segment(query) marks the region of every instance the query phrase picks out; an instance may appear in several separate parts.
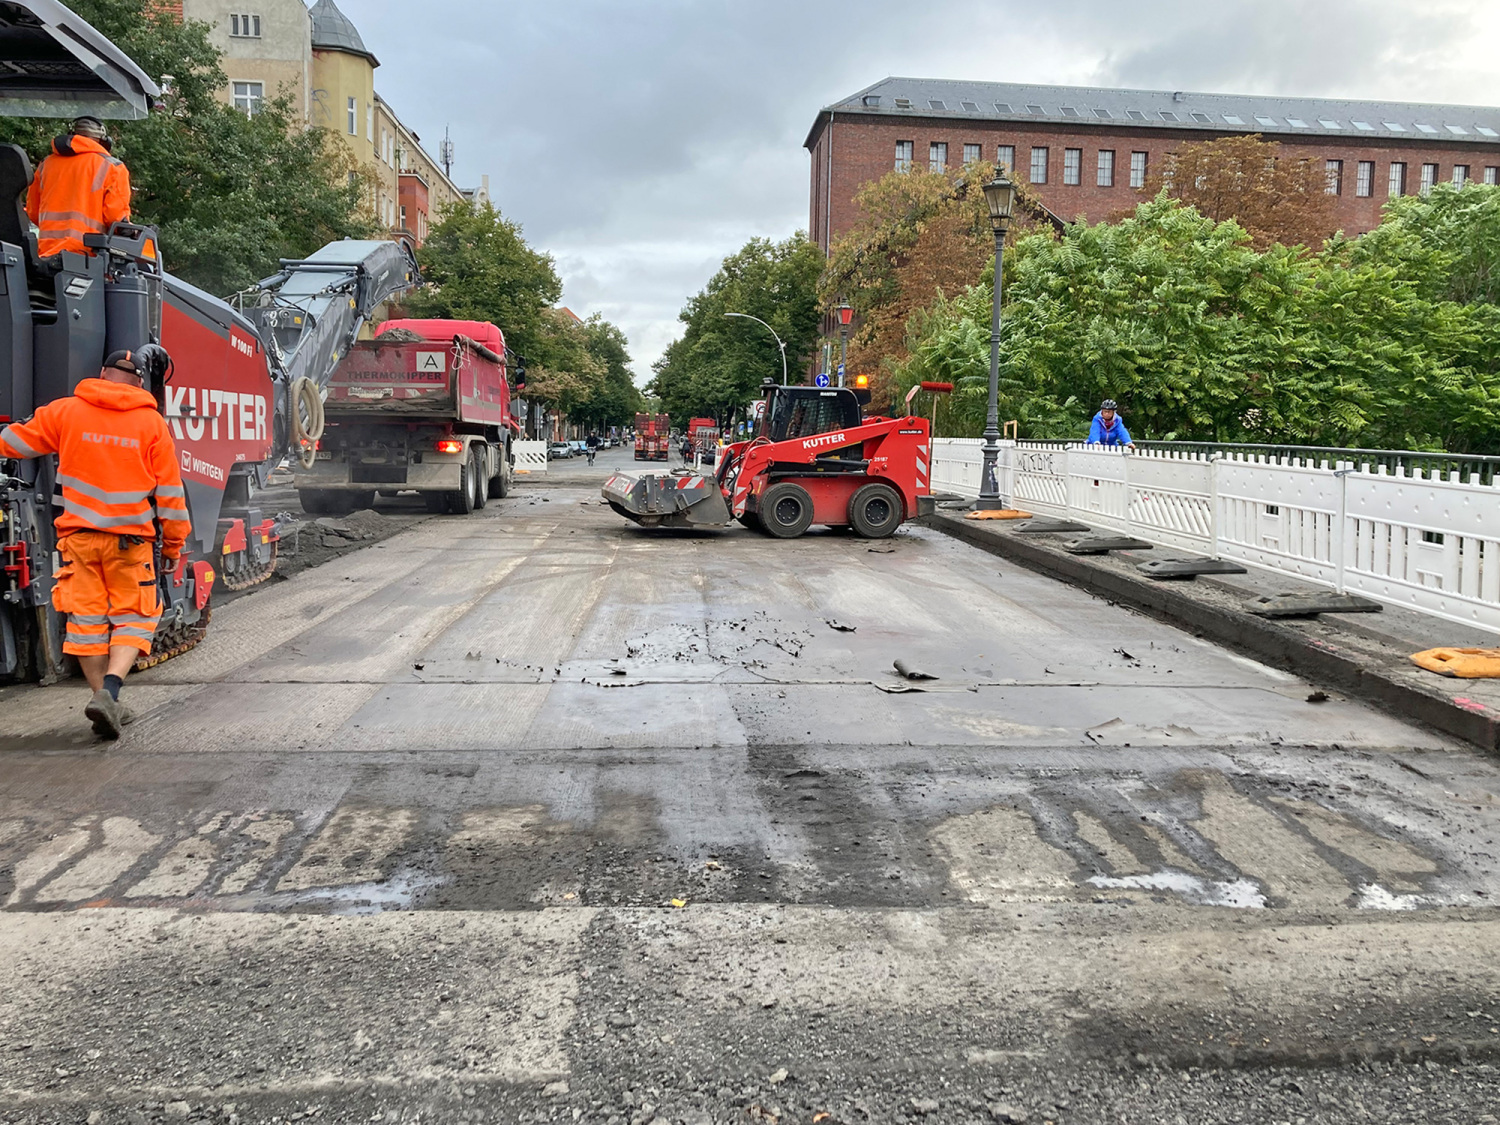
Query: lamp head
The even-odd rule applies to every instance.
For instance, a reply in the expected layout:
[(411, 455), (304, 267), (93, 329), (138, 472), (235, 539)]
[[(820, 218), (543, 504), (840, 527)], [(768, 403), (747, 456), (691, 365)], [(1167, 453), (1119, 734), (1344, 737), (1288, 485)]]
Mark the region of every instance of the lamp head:
[(841, 325), (847, 327), (851, 324), (853, 311), (852, 307), (846, 303), (838, 306), (837, 310)]
[(1003, 169), (997, 169), (994, 179), (984, 185), (983, 190), (989, 212), (992, 228), (997, 231), (1003, 230), (1011, 217), (1015, 200), (1015, 186), (1005, 175)]

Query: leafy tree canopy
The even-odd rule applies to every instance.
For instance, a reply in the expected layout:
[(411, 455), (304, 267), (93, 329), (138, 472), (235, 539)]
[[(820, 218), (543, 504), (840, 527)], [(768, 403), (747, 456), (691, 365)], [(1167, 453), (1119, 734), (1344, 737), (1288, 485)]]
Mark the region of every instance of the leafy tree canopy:
[[(172, 76), (166, 108), (141, 121), (110, 123), (115, 155), (127, 162), (133, 183), (132, 217), (159, 228), (166, 266), (175, 274), (207, 290), (225, 295), (273, 272), (279, 257), (304, 257), (333, 239), (368, 236), (374, 229), (372, 218), (360, 209), (365, 185), (342, 141), (321, 129), (303, 129), (286, 97), (269, 100), (263, 112), (252, 118), (215, 99), (227, 80), (205, 23), (181, 22), (152, 0), (68, 0), (68, 6), (117, 44), (152, 77)], [(36, 165), (50, 150), (50, 141), (67, 123), (40, 119), (2, 119), (0, 141), (22, 144)]]
[(678, 318), (687, 326), (683, 336), (672, 344), (654, 366), (655, 376), (646, 391), (660, 398), (674, 420), (706, 415), (726, 426), (737, 411), (757, 397), (764, 379), (782, 380), (782, 354), (766, 328), (748, 319), (727, 317), (727, 313), (746, 313), (768, 323), (786, 345), (786, 366), (793, 380), (799, 382), (814, 353), (821, 313), (816, 285), (825, 263), (821, 251), (800, 232), (778, 244), (758, 237), (727, 258), (703, 290), (690, 299)]
[[(1380, 229), (1355, 242), (1336, 238), (1317, 252), (1275, 244), (1258, 251), (1248, 231), (1233, 221), (1218, 222), (1163, 193), (1120, 222), (1070, 226), (1062, 237), (1029, 235), (1006, 254), (1001, 372), (1001, 417), (1019, 419), (1024, 437), (1079, 438), (1102, 397), (1118, 398), (1136, 437), (1447, 449), (1457, 452), (1500, 452), (1494, 419), (1500, 405), (1500, 320), (1489, 264), (1500, 254), (1500, 189), (1470, 184), (1392, 203)], [(908, 320), (909, 358), (897, 368), (902, 387), (927, 378), (957, 383), (949, 425), (954, 432), (979, 433), (987, 395), (991, 278), (959, 295), (940, 299)]]

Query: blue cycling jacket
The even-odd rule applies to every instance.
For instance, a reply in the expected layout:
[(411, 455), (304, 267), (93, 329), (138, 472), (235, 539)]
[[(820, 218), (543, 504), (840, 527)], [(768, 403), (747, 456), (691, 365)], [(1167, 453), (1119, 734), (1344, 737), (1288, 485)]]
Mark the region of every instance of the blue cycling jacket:
[(1126, 445), (1133, 443), (1131, 437), (1121, 418), (1117, 414), (1112, 427), (1106, 428), (1102, 419), (1102, 414), (1096, 414), (1093, 418), (1087, 443), (1109, 446)]

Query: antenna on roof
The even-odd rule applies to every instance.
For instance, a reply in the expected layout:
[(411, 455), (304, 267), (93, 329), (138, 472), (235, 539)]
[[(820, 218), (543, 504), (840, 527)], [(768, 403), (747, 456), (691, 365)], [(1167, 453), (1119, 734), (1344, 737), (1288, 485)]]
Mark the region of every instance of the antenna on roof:
[(445, 175), (451, 180), (451, 168), (454, 158), (454, 146), (447, 126), (445, 126), (445, 135), (440, 145), (439, 157), (444, 169)]

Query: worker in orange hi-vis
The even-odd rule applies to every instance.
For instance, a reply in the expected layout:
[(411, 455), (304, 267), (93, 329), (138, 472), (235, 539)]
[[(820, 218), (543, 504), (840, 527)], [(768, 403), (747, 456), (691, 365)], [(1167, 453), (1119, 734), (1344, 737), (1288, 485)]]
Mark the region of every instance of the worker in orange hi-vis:
[(63, 563), (53, 588), (53, 607), (68, 615), (63, 651), (75, 655), (93, 693), (84, 711), (99, 737), (114, 740), (133, 716), (118, 702), (122, 683), (140, 655), (150, 651), (160, 612), (154, 548), (159, 522), (164, 566), (175, 567), (191, 528), (173, 438), (152, 394), (143, 388), (143, 372), (155, 381), (164, 375), (169, 361), (160, 346), (148, 345), (134, 352), (118, 351), (109, 356), (99, 377), (80, 381), (73, 396), (42, 405), (29, 420), (0, 428), (0, 458), (35, 458), (56, 452), (64, 512), (55, 520)]
[(40, 230), (38, 252), (44, 258), (67, 250), (91, 254), (82, 241), (86, 233), (106, 233), (111, 224), (130, 219), (130, 178), (124, 163), (111, 155), (112, 143), (101, 121), (86, 115), (74, 120), (71, 132), (54, 138), (51, 152), (38, 169), (28, 190), (27, 214)]

